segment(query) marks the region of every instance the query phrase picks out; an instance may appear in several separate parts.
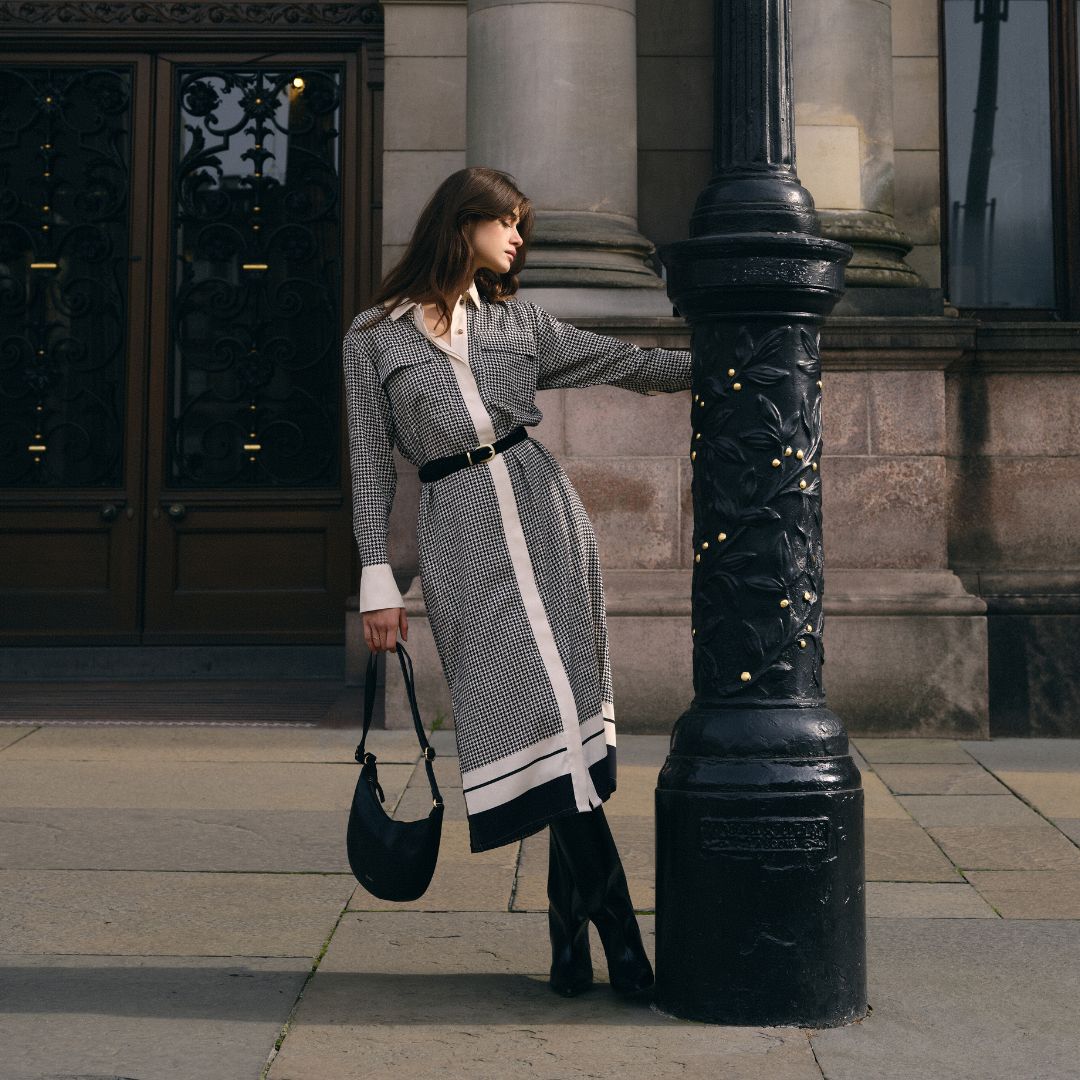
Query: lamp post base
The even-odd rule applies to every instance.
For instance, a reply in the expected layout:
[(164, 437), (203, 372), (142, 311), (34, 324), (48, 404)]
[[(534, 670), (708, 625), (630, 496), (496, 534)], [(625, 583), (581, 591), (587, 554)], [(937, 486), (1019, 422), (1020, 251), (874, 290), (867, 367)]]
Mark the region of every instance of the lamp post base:
[(841, 721), (825, 707), (705, 706), (695, 702), (675, 725), (671, 749), (657, 785), (656, 1008), (681, 1018), (722, 1024), (835, 1027), (866, 1016), (863, 790)]

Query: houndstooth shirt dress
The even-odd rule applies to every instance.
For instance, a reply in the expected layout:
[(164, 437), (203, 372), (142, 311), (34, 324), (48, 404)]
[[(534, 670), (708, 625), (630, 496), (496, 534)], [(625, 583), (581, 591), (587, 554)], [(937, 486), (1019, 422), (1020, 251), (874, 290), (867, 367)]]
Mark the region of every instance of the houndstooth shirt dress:
[[(417, 522), (420, 575), (428, 618), (450, 692), (472, 851), (492, 849), (536, 832), (553, 818), (598, 807), (615, 789), (615, 723), (602, 577), (594, 530), (575, 489), (548, 448), (530, 437), (491, 459), (421, 486)], [(343, 342), (353, 495), (353, 523), (362, 563), (360, 610), (404, 606), (387, 561), (387, 522), (396, 486), (393, 447), (415, 465), (494, 441), (519, 425), (534, 426), (543, 418), (533, 399), (538, 389), (608, 384), (645, 394), (686, 390), (691, 384), (690, 351), (640, 347), (568, 325), (529, 301), (482, 301), (474, 283), (454, 307), (449, 346), (427, 331), (421, 305), (406, 298), (377, 327), (361, 329), (380, 309), (373, 307), (356, 316)]]

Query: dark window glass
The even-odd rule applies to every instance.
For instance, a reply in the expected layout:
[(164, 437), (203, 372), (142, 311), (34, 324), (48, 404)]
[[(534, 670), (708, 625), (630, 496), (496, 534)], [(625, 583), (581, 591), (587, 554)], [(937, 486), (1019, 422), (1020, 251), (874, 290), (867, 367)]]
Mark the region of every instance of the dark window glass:
[(1048, 13), (1046, 0), (944, 0), (948, 200), (947, 213), (950, 300), (960, 307), (1050, 308), (1055, 307), (1051, 161)]

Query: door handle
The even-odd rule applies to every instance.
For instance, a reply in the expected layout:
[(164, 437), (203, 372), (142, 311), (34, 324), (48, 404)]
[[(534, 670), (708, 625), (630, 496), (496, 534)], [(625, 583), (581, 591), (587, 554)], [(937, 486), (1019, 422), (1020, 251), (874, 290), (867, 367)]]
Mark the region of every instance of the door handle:
[(115, 521), (119, 514), (119, 506), (115, 503), (104, 503), (100, 509), (100, 515), (103, 520), (108, 523)]
[(186, 505), (179, 503), (173, 503), (168, 506), (167, 511), (168, 515), (175, 521), (179, 521), (183, 520), (187, 513)]

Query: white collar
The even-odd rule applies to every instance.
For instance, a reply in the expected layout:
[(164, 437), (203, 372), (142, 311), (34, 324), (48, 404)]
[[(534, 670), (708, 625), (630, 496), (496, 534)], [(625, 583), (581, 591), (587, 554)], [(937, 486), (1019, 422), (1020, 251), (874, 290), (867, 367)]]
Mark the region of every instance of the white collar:
[[(411, 301), (408, 297), (404, 297), (398, 304), (389, 315), (390, 320), (395, 320), (406, 311), (413, 307), (420, 306), (420, 301)], [(467, 294), (478, 309), (481, 305), (480, 297), (475, 282), (470, 284)]]

